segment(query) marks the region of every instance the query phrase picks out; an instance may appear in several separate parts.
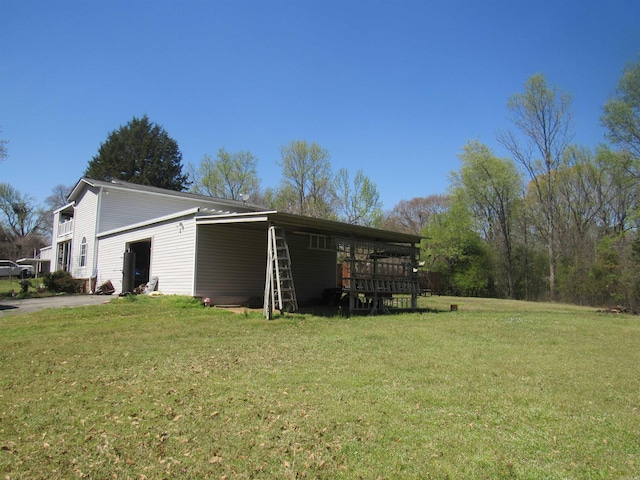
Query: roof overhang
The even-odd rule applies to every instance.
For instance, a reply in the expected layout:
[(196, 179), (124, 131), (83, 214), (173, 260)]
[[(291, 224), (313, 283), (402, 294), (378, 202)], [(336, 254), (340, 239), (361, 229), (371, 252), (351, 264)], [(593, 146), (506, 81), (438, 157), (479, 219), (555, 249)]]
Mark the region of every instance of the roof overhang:
[(57, 215), (58, 214), (62, 212), (70, 214), (73, 214), (74, 210), (75, 202), (71, 202), (55, 210), (54, 211), (53, 213)]
[(321, 219), (274, 211), (207, 215), (202, 212), (196, 216), (196, 224), (200, 225), (221, 224), (272, 223), (279, 226), (291, 228), (297, 233), (301, 233), (331, 236), (340, 236), (350, 238), (383, 242), (416, 244), (420, 243), (421, 236), (349, 224), (336, 221)]

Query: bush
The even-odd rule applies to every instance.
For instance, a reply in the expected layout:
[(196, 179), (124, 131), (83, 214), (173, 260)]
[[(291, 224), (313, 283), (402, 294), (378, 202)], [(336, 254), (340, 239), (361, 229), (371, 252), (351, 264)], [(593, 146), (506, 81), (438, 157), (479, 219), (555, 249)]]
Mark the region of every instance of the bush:
[(52, 273), (48, 273), (43, 276), (43, 285), (50, 291), (56, 293), (67, 293), (72, 294), (81, 292), (83, 284), (82, 280), (73, 278), (70, 273), (62, 271), (57, 271)]
[(26, 279), (24, 279), (19, 282), (21, 287), (21, 294), (27, 294), (30, 286), (31, 288), (32, 286), (32, 285), (30, 281)]

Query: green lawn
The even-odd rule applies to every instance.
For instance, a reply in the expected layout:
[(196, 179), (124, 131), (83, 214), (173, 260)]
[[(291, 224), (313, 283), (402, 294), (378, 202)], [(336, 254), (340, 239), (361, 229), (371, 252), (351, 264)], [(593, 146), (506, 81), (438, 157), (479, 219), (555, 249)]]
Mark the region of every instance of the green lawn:
[[(350, 317), (289, 316), (268, 322), (258, 313), (237, 314), (198, 306), (186, 299), (137, 297), (135, 302), (120, 298), (101, 306), (0, 316), (0, 473), (3, 478), (430, 478), (522, 478), (531, 479), (638, 478), (640, 474), (640, 320), (637, 316), (599, 314), (593, 309), (561, 305), (430, 296), (419, 301), (439, 313)], [(458, 305), (458, 312), (448, 312), (451, 303)]]
[[(0, 277), (0, 299), (4, 298), (23, 297), (27, 296), (22, 293), (21, 279), (16, 277)], [(37, 296), (37, 288), (42, 282), (42, 278), (30, 278), (26, 279), (30, 284), (27, 290), (28, 296)]]

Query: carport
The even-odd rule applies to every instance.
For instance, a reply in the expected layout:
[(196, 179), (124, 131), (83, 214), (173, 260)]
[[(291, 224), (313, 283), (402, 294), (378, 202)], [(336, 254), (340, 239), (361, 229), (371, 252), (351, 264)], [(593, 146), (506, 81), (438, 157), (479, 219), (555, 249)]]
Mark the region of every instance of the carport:
[[(341, 297), (351, 312), (387, 312), (393, 309), (416, 309), (419, 290), (417, 270), (420, 237), (413, 235), (377, 229), (274, 211), (216, 214), (200, 211), (196, 217), (196, 243), (194, 291), (197, 296), (210, 298), (213, 305), (238, 305), (256, 308), (264, 305), (267, 317), (274, 306), (265, 304), (268, 290), (268, 227), (276, 227), (283, 232), (290, 257), (290, 265), (297, 304), (302, 307), (323, 303)], [(338, 268), (342, 275), (339, 283)]]

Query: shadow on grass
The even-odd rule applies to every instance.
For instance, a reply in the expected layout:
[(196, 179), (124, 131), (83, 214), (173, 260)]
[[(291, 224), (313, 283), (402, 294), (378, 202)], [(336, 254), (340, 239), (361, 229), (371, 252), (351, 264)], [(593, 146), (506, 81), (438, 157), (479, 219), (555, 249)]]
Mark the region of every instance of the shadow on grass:
[(408, 313), (416, 313), (420, 314), (427, 313), (440, 313), (449, 312), (449, 310), (433, 308), (401, 309), (390, 309), (386, 311), (378, 309), (376, 311), (362, 310), (351, 312), (336, 306), (331, 306), (321, 305), (319, 306), (313, 306), (303, 307), (298, 310), (297, 314), (306, 314), (321, 317), (343, 317), (347, 318), (353, 316), (367, 316), (398, 315)]

